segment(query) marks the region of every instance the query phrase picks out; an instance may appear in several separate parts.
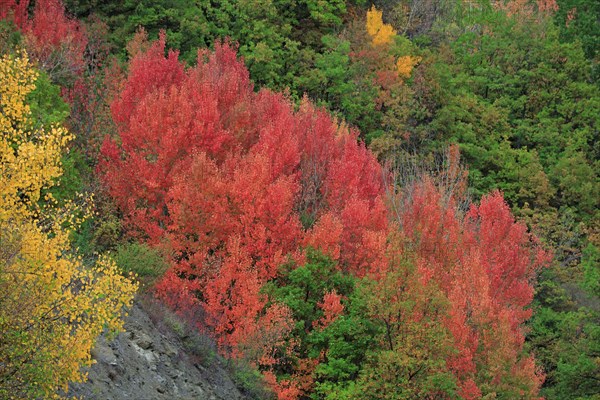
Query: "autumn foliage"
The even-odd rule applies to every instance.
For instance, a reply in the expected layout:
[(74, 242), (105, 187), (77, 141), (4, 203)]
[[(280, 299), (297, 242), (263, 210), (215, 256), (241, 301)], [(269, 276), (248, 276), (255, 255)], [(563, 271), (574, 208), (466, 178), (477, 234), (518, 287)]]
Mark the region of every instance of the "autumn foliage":
[(130, 280), (120, 275), (115, 264), (105, 256), (91, 267), (84, 266), (81, 259), (71, 248), (70, 235), (85, 214), (74, 202), (67, 202), (61, 207), (55, 206), (49, 190), (62, 175), (61, 155), (72, 136), (61, 126), (34, 127), (31, 110), (26, 101), (28, 94), (35, 89), (37, 73), (32, 67), (25, 52), (14, 55), (5, 55), (0, 58), (0, 330), (0, 398), (54, 398), (58, 389), (66, 391), (70, 382), (85, 380), (85, 374), (79, 369), (92, 363), (90, 352), (98, 335), (105, 329), (121, 329), (123, 307), (131, 304), (136, 287)]
[(414, 250), (419, 274), (423, 283), (433, 282), (449, 302), (448, 314), (437, 321), (450, 332), (456, 353), (446, 359), (447, 366), (457, 379), (461, 398), (475, 399), (490, 393), (506, 392), (516, 397), (535, 398), (544, 376), (536, 367), (533, 359), (523, 353), (525, 331), (522, 324), (531, 316), (530, 306), (534, 295), (532, 283), (540, 269), (548, 264), (551, 257), (528, 232), (525, 225), (515, 221), (500, 192), (495, 192), (483, 197), (479, 205), (473, 205), (465, 212), (458, 209), (454, 196), (445, 196), (443, 190), (436, 186), (430, 177), (404, 191), (400, 198), (401, 210), (399, 220), (405, 247)]
[(132, 233), (167, 248), (173, 256), (173, 267), (158, 286), (159, 293), (175, 307), (201, 306), (206, 310), (207, 320), (224, 349), (234, 354), (254, 338), (266, 319), (278, 318), (274, 314), (286, 315), (286, 310), (276, 306), (265, 308), (268, 300), (260, 291), (263, 284), (277, 276), (278, 267), (289, 260), (302, 260), (302, 249), (309, 245), (319, 248), (339, 261), (340, 268), (362, 275), (382, 268), (387, 222), (383, 198), (382, 170), (372, 155), (356, 141), (357, 133), (337, 124), (324, 112), (304, 101), (298, 111), (281, 95), (265, 90), (254, 92), (246, 69), (230, 43), (217, 44), (214, 53), (199, 51), (197, 67), (187, 69), (178, 61), (176, 51), (165, 56), (165, 42), (162, 38), (132, 59), (125, 88), (111, 106), (119, 131), (119, 140), (108, 138), (102, 148), (101, 175), (123, 212)]
[[(598, 107), (597, 6), (586, 0), (414, 1), (374, 2), (331, 0), (118, 2), (105, 0), (0, 0), (0, 327), (0, 398), (50, 398), (86, 376), (78, 367), (91, 364), (90, 349), (102, 329), (119, 329), (122, 307), (130, 303), (136, 286), (123, 276), (133, 269), (146, 276), (148, 288), (197, 328), (213, 337), (221, 353), (260, 374), (279, 399), (502, 399), (581, 398), (598, 394), (598, 198)], [(100, 252), (115, 249), (118, 266)], [(445, 148), (451, 149), (441, 163), (434, 162)], [(471, 171), (461, 168), (459, 154), (463, 155)], [(540, 242), (521, 220), (544, 238)], [(554, 247), (553, 261), (545, 246)]]
[[(200, 307), (205, 315), (198, 327), (208, 326), (225, 354), (249, 359), (261, 369), (281, 399), (302, 397), (312, 390), (319, 362), (326, 360), (327, 351), (312, 357), (293, 336), (295, 310), (274, 300), (263, 288), (280, 279), (282, 268), (305, 263), (307, 247), (319, 250), (334, 262), (339, 272), (385, 285), (374, 291), (376, 306), (368, 318), (401, 327), (396, 332), (424, 335), (442, 331), (434, 346), (420, 352), (423, 361), (434, 351), (438, 360), (427, 368), (444, 376), (454, 376), (459, 396), (468, 400), (486, 394), (515, 390), (520, 395), (533, 399), (543, 378), (531, 358), (523, 353), (523, 323), (531, 316), (532, 280), (548, 258), (522, 224), (515, 222), (500, 192), (492, 193), (467, 212), (460, 212), (454, 196), (445, 194), (426, 177), (418, 184), (394, 194), (386, 184), (389, 177), (353, 132), (304, 100), (297, 109), (283, 96), (264, 89), (256, 92), (234, 46), (228, 42), (216, 43), (214, 52), (199, 51), (196, 67), (185, 67), (175, 51), (166, 52), (164, 34), (156, 42), (139, 46), (130, 62), (127, 80), (111, 107), (119, 136), (105, 139), (98, 172), (123, 213), (130, 234), (157, 246), (170, 256), (173, 265), (156, 288), (158, 294), (177, 311)], [(305, 327), (305, 335), (335, 329), (336, 318), (345, 313), (347, 300), (331, 288), (323, 294), (313, 311), (322, 316)], [(400, 318), (384, 309), (402, 297), (415, 306), (412, 312)], [(413, 275), (399, 273), (395, 261), (399, 256), (413, 261)], [(391, 226), (384, 199), (386, 192), (400, 210)], [(393, 335), (388, 335), (388, 351), (402, 351)], [(427, 295), (440, 299), (440, 309), (427, 306)], [(376, 297), (401, 288), (403, 292), (390, 298)], [(370, 385), (368, 368), (361, 379), (367, 389)], [(141, 32), (137, 43), (146, 43)], [(411, 296), (422, 298), (415, 304)]]
[(375, 6), (371, 6), (373, 7), (367, 12), (367, 21), (366, 25), (368, 34), (371, 36), (373, 45), (379, 46), (380, 45), (391, 44), (394, 39), (396, 32), (390, 24), (384, 23), (382, 17), (383, 13), (375, 8)]
[(35, 1), (32, 14), (28, 12), (30, 0), (5, 0), (0, 5), (0, 20), (11, 19), (14, 23), (25, 36), (25, 43), (28, 51), (32, 57), (40, 63), (40, 67), (50, 75), (56, 81), (71, 80), (82, 74), (85, 67), (84, 54), (88, 41), (85, 29), (78, 21), (70, 18), (66, 15), (64, 6), (61, 0), (41, 0)]
[[(393, 29), (391, 25), (384, 23), (382, 17), (383, 13), (373, 6), (367, 13), (366, 20), (366, 30), (372, 41), (372, 45), (379, 51), (381, 51), (380, 46), (385, 45), (392, 45), (397, 36), (397, 32)], [(396, 68), (398, 76), (403, 79), (409, 78), (414, 67), (421, 61), (421, 57), (407, 55), (399, 56), (396, 62)], [(379, 72), (384, 72), (385, 68), (381, 68)]]

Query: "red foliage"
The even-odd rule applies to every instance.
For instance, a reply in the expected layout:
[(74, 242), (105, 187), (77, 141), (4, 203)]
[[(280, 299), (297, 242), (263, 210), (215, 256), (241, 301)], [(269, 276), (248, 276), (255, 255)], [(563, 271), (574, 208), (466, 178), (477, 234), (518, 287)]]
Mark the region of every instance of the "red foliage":
[(387, 223), (385, 206), (378, 196), (373, 206), (369, 206), (369, 201), (357, 196), (351, 196), (341, 211), (341, 219), (343, 228), (341, 240), (341, 265), (347, 270), (358, 276), (363, 276), (369, 273), (379, 275), (384, 272), (386, 266), (385, 253)]
[[(131, 233), (147, 238), (149, 243), (165, 245), (173, 256), (173, 266), (156, 289), (176, 309), (201, 306), (205, 310), (206, 320), (222, 349), (235, 356), (249, 357), (266, 368), (277, 363), (277, 357), (284, 357), (272, 343), (281, 343), (292, 328), (290, 312), (276, 304), (266, 307), (269, 300), (259, 291), (266, 282), (277, 277), (278, 267), (291, 258), (300, 260), (304, 245), (320, 248), (340, 261), (340, 267), (360, 275), (382, 269), (387, 219), (382, 197), (384, 192), (381, 168), (372, 154), (357, 142), (357, 133), (339, 127), (328, 114), (304, 101), (298, 112), (285, 97), (266, 90), (255, 93), (246, 69), (229, 43), (216, 43), (214, 52), (199, 51), (197, 67), (186, 69), (177, 59), (177, 53), (171, 52), (166, 56), (164, 34), (158, 41), (147, 46), (138, 38), (126, 83), (111, 107), (119, 137), (105, 139), (98, 171), (124, 215)], [(282, 396), (292, 398), (311, 384), (310, 373), (298, 373), (293, 382), (278, 382)], [(330, 323), (341, 305), (331, 293), (324, 303), (327, 316), (324, 323)], [(269, 346), (258, 338), (272, 338)]]
[(527, 227), (522, 223), (515, 223), (508, 206), (498, 191), (484, 197), (478, 207), (473, 206), (467, 214), (465, 239), (474, 247), (476, 247), (483, 267), (489, 278), (489, 296), (495, 300), (492, 306), (498, 311), (502, 308), (506, 308), (510, 315), (513, 330), (531, 316), (531, 309), (524, 309), (532, 302), (534, 293), (532, 283), (536, 270), (549, 262), (549, 255), (538, 246), (536, 239), (527, 233)]
[(331, 324), (343, 312), (344, 308), (343, 304), (341, 302), (341, 296), (337, 294), (335, 290), (334, 291), (326, 293), (323, 298), (323, 301), (318, 304), (319, 308), (323, 310), (324, 316), (319, 320), (314, 322), (315, 325), (319, 327), (324, 328)]
[(506, 2), (498, 2), (494, 4), (494, 7), (504, 11), (509, 16), (517, 17), (517, 20), (521, 22), (526, 21), (533, 17), (542, 17), (553, 14), (560, 9), (556, 0), (536, 0), (535, 7), (533, 3), (526, 0), (510, 0)]
[[(166, 39), (165, 34), (161, 33), (158, 40), (144, 53), (137, 53), (129, 63), (129, 72), (126, 84), (119, 97), (112, 103), (111, 108), (115, 122), (119, 124), (123, 132), (127, 132), (134, 119), (134, 113), (139, 112), (137, 106), (148, 95), (152, 93), (166, 93), (172, 86), (181, 84), (185, 76), (183, 66), (178, 61), (178, 52), (169, 51), (168, 57), (164, 57)], [(135, 139), (135, 131), (129, 134), (121, 135), (123, 139)], [(142, 30), (136, 37), (144, 35)], [(128, 145), (134, 146), (134, 142)]]
[(225, 258), (217, 273), (209, 277), (211, 283), (203, 289), (203, 296), (206, 304), (205, 308), (207, 312), (208, 322), (214, 328), (220, 347), (231, 348), (235, 351), (235, 346), (246, 342), (246, 338), (256, 330), (257, 317), (266, 304), (266, 299), (260, 294), (261, 280), (256, 270), (252, 268), (252, 264), (249, 256), (242, 245), (239, 237), (231, 237), (227, 244), (229, 254)]
[(88, 40), (84, 27), (77, 21), (66, 16), (64, 6), (61, 0), (36, 0), (33, 15), (28, 15), (29, 0), (23, 0), (19, 2), (15, 0), (5, 0), (0, 7), (0, 19), (11, 18), (19, 29), (25, 34), (27, 49), (34, 59), (38, 60), (42, 69), (55, 79), (72, 78), (81, 74), (85, 66), (84, 54)]
[(324, 195), (326, 194), (325, 183), (331, 164), (331, 160), (339, 158), (341, 153), (336, 138), (339, 128), (331, 122), (331, 117), (322, 110), (316, 110), (305, 97), (301, 103), (300, 110), (295, 115), (296, 122), (293, 126), (292, 136), (298, 138), (300, 149), (300, 161), (299, 170), (301, 185), (301, 193), (297, 207), (299, 214), (310, 221), (314, 221), (325, 210), (326, 202)]
[(0, 3), (0, 21), (10, 17), (17, 27), (23, 29), (29, 23), (28, 18), (29, 17), (28, 12), (29, 0), (23, 0), (19, 1), (15, 0), (5, 0)]
[(272, 372), (268, 371), (264, 373), (265, 381), (277, 395), (277, 400), (295, 400), (299, 398), (302, 392), (294, 381), (287, 379), (285, 379), (278, 381), (275, 375)]
[(445, 199), (430, 179), (426, 179), (406, 195), (401, 220), (404, 234), (408, 237), (418, 257), (423, 274), (436, 282), (450, 301), (450, 310), (443, 322), (451, 333), (458, 353), (447, 360), (447, 364), (459, 380), (462, 398), (480, 398), (479, 379), (487, 375), (486, 385), (502, 385), (517, 380), (530, 388), (530, 394), (535, 396), (543, 379), (533, 362), (524, 362), (523, 351), (524, 335), (523, 324), (532, 314), (528, 307), (533, 299), (533, 283), (537, 271), (549, 262), (551, 256), (538, 245), (536, 238), (529, 234), (524, 224), (515, 221), (500, 192), (495, 192), (483, 198), (478, 206), (473, 205), (464, 217), (456, 208), (453, 198)]
[(538, 11), (542, 12), (555, 13), (559, 8), (558, 4), (556, 0), (537, 0)]
[(341, 237), (344, 228), (340, 220), (332, 213), (326, 213), (315, 224), (310, 232), (305, 236), (305, 245), (310, 246), (321, 251), (326, 255), (330, 257), (335, 261), (339, 261), (341, 253)]

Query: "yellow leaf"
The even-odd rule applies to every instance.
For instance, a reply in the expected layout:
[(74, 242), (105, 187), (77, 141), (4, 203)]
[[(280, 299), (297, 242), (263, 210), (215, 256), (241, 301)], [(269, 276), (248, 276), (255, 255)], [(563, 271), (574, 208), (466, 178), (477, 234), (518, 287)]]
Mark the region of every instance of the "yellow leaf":
[(373, 45), (380, 46), (378, 45), (390, 44), (394, 39), (396, 32), (391, 25), (384, 23), (382, 19), (382, 12), (376, 9), (374, 5), (367, 13), (367, 19), (366, 28), (369, 35), (371, 36)]
[(61, 155), (72, 136), (61, 126), (35, 128), (31, 120), (31, 112), (26, 102), (27, 95), (35, 88), (36, 73), (25, 52), (14, 55), (5, 55), (0, 58), (0, 291), (0, 330), (2, 338), (0, 349), (0, 397), (4, 398), (3, 381), (11, 384), (10, 398), (54, 398), (58, 388), (66, 388), (69, 382), (82, 380), (84, 376), (79, 368), (91, 364), (90, 353), (94, 340), (107, 325), (109, 329), (120, 329), (122, 325), (121, 314), (124, 307), (130, 305), (137, 287), (130, 280), (120, 276), (115, 263), (103, 257), (98, 263), (98, 269), (90, 269), (82, 265), (80, 256), (69, 256), (71, 249), (68, 226), (78, 219), (78, 207), (71, 201), (59, 210), (52, 207), (51, 196), (45, 196), (51, 206), (41, 206), (39, 201), (47, 188), (51, 188), (62, 174)]
[(411, 74), (414, 67), (421, 61), (421, 57), (415, 56), (402, 56), (397, 60), (396, 67), (399, 76), (403, 78), (409, 78)]

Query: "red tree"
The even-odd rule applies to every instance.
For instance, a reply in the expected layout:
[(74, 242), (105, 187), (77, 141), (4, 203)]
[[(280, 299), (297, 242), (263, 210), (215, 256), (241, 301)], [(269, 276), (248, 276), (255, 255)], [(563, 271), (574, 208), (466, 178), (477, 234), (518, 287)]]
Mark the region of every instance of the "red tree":
[(28, 15), (29, 0), (4, 0), (0, 6), (0, 19), (11, 18), (15, 24), (25, 35), (27, 49), (34, 59), (38, 60), (42, 69), (46, 71), (55, 81), (74, 78), (82, 74), (85, 67), (84, 54), (88, 40), (84, 27), (76, 20), (67, 17), (64, 6), (61, 0), (39, 0), (35, 2), (34, 10), (32, 15)]
[[(241, 357), (249, 357), (269, 371), (294, 345), (281, 350), (293, 325), (289, 310), (272, 302), (260, 291), (264, 284), (277, 277), (279, 266), (291, 258), (301, 262), (303, 247), (314, 246), (338, 261), (338, 267), (355, 275), (384, 280), (394, 253), (388, 245), (388, 216), (384, 202), (384, 173), (372, 154), (357, 142), (357, 133), (335, 123), (328, 115), (304, 100), (297, 112), (286, 98), (265, 90), (255, 93), (245, 68), (229, 43), (216, 43), (214, 52), (199, 51), (197, 66), (185, 69), (172, 51), (165, 57), (165, 37), (134, 54), (123, 90), (111, 106), (119, 137), (105, 139), (98, 171), (123, 212), (131, 232), (169, 249), (173, 266), (156, 289), (176, 309), (201, 307), (222, 349)], [(415, 252), (418, 286), (449, 300), (444, 313), (419, 306), (408, 317), (414, 332), (420, 333), (419, 321), (438, 319), (452, 339), (456, 353), (431, 350), (447, 358), (444, 365), (456, 376), (463, 398), (475, 398), (507, 387), (534, 396), (541, 381), (531, 358), (523, 353), (523, 322), (529, 317), (533, 277), (548, 258), (522, 224), (515, 222), (499, 192), (486, 197), (464, 215), (456, 205), (464, 176), (454, 166), (443, 180), (453, 188), (442, 192), (429, 178), (407, 186), (395, 210), (404, 246), (394, 251)], [(283, 396), (296, 397), (311, 385), (315, 360), (305, 360), (304, 372), (297, 370), (289, 381), (273, 382)], [(331, 292), (322, 304), (329, 314), (322, 324), (327, 325), (342, 310), (339, 298)], [(273, 338), (269, 343), (259, 341), (259, 337)]]
[[(359, 275), (382, 270), (384, 264), (383, 251), (387, 228), (382, 171), (374, 156), (357, 141), (358, 134), (336, 124), (328, 114), (304, 101), (297, 112), (284, 96), (265, 90), (255, 93), (246, 69), (230, 43), (216, 43), (214, 52), (199, 51), (197, 66), (185, 69), (173, 51), (165, 55), (165, 42), (163, 36), (150, 46), (132, 46), (140, 49), (133, 57), (122, 92), (111, 105), (119, 136), (104, 140), (98, 172), (123, 213), (131, 233), (146, 238), (150, 243), (165, 245), (173, 256), (173, 266), (156, 289), (177, 309), (200, 306), (205, 310), (206, 320), (222, 347), (233, 354), (260, 353), (253, 344), (258, 334), (282, 338), (281, 326), (291, 326), (290, 315), (277, 305), (266, 308), (269, 300), (260, 293), (261, 286), (277, 276), (278, 267), (291, 258), (301, 262), (303, 247), (310, 245), (332, 253), (340, 262), (340, 267)], [(256, 362), (266, 365), (276, 362), (261, 355)]]
[(484, 197), (478, 206), (473, 205), (465, 215), (459, 212), (452, 196), (446, 198), (428, 177), (405, 194), (401, 216), (402, 230), (420, 261), (422, 275), (434, 280), (450, 301), (450, 310), (442, 322), (452, 334), (457, 354), (447, 360), (448, 366), (458, 379), (462, 398), (474, 399), (496, 391), (514, 390), (515, 396), (535, 397), (543, 380), (532, 359), (523, 353), (524, 333), (523, 323), (532, 315), (528, 308), (533, 298), (533, 284), (537, 271), (549, 262), (549, 254), (544, 251), (522, 223), (516, 222), (501, 194), (496, 192)]

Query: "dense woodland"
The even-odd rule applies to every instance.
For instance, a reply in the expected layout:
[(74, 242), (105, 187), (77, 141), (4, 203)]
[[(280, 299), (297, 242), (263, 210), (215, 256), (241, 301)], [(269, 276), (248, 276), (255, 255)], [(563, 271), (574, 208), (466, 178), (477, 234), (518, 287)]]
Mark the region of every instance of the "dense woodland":
[(0, 398), (50, 398), (64, 394), (69, 383), (84, 380), (95, 338), (103, 331), (118, 331), (137, 290), (153, 294), (197, 329), (215, 340), (222, 355), (250, 367), (266, 389), (260, 394), (280, 399), (600, 399), (600, 3), (592, 0), (262, 0), (143, 0), (1, 0), (0, 17)]

